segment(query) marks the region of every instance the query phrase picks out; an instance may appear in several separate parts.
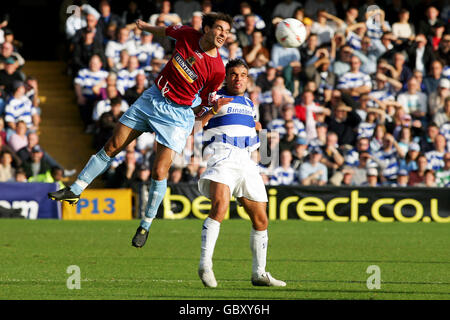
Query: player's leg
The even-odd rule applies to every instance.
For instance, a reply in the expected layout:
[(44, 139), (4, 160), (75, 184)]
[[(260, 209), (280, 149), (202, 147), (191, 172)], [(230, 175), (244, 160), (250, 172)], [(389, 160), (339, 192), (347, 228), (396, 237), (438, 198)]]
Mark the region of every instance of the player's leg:
[(285, 282), (275, 279), (265, 270), (266, 266), (268, 239), (268, 234), (267, 230), (268, 226), (268, 220), (266, 212), (266, 202), (259, 202), (248, 199), (244, 197), (237, 198), (250, 217), (252, 224), (252, 228), (250, 236), (250, 248), (252, 252), (252, 284), (258, 286), (286, 286)]
[(151, 224), (165, 195), (167, 187), (167, 177), (175, 152), (171, 149), (161, 144), (156, 142), (156, 153), (152, 171), (152, 176), (150, 184), (149, 195), (145, 212), (145, 216), (141, 221), (135, 235), (132, 240), (132, 245), (139, 248), (145, 244)]
[(113, 158), (133, 140), (137, 138), (142, 132), (131, 128), (119, 122), (114, 129), (113, 136), (110, 138), (102, 149), (90, 158), (86, 165), (78, 176), (76, 181), (69, 187), (63, 189), (53, 193), (49, 193), (49, 197), (54, 200), (64, 200), (74, 204), (78, 202), (81, 193), (93, 180), (107, 170), (111, 163)]
[(217, 283), (212, 268), (213, 264), (212, 259), (216, 242), (219, 234), (221, 222), (222, 222), (228, 210), (230, 199), (230, 189), (228, 185), (212, 181), (210, 181), (210, 187), (211, 209), (209, 215), (205, 220), (202, 227), (201, 238), (201, 252), (198, 273), (204, 285), (208, 287), (216, 287)]

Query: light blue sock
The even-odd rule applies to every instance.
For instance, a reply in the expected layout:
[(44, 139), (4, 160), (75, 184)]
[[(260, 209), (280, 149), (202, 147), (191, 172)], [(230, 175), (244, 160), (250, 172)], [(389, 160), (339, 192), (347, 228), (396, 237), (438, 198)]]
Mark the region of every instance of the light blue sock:
[[(163, 199), (166, 192), (167, 186), (167, 179), (161, 180), (157, 180), (151, 179), (149, 191), (149, 197), (146, 208), (145, 213), (145, 217), (152, 219), (156, 216), (158, 209)], [(140, 226), (148, 231), (151, 224), (151, 220), (147, 219), (142, 219), (140, 225)]]
[(78, 176), (77, 180), (70, 186), (70, 190), (76, 195), (80, 195), (85, 188), (98, 176), (105, 172), (109, 167), (113, 159), (106, 154), (106, 153), (103, 147), (99, 152), (91, 157), (88, 162), (84, 168)]

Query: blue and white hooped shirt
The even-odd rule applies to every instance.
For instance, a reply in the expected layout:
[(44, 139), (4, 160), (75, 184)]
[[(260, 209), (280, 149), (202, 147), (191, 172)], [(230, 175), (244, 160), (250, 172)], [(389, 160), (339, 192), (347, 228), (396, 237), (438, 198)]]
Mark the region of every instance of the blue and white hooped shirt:
[(244, 96), (230, 96), (225, 94), (225, 90), (223, 89), (217, 93), (217, 98), (233, 98), (233, 100), (221, 108), (216, 115), (212, 117), (204, 128), (203, 137), (203, 145), (206, 146), (215, 143), (223, 143), (237, 147), (242, 149), (246, 149), (251, 152), (257, 149), (260, 144), (259, 137), (255, 129), (255, 111), (253, 103), (250, 99)]

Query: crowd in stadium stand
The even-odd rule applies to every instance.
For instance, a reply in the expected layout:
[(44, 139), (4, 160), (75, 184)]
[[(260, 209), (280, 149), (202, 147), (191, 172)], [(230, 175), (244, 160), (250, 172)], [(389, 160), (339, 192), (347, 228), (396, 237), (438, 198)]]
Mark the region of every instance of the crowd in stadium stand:
[[(446, 1), (357, 0), (341, 1), (323, 0), (279, 1), (266, 8), (259, 0), (238, 3), (239, 9), (233, 16), (234, 22), (231, 36), (219, 51), (225, 64), (230, 59), (243, 58), (249, 66), (250, 79), (247, 95), (253, 102), (270, 146), (279, 151), (277, 160), (266, 164), (259, 162), (266, 185), (400, 186), (449, 187), (450, 180), (450, 2)], [(198, 0), (160, 0), (149, 3), (145, 1), (129, 1), (126, 10), (117, 12), (113, 3), (102, 0), (93, 5), (80, 1), (73, 2), (80, 7), (64, 22), (69, 54), (68, 64), (85, 130), (93, 136), (93, 144), (98, 150), (110, 136), (121, 115), (154, 80), (174, 49), (173, 41), (164, 37), (159, 38), (136, 28), (134, 20), (142, 19), (154, 25), (187, 24), (201, 31), (202, 14), (217, 11), (227, 12), (225, 1)], [(149, 179), (154, 145), (154, 134), (145, 133), (117, 156), (106, 176), (109, 187), (129, 187)], [(183, 153), (175, 157), (169, 176), (169, 182), (196, 182), (207, 164), (201, 154), (202, 132), (196, 132), (189, 140)], [(275, 39), (274, 29), (282, 19), (291, 17), (301, 20), (307, 28), (308, 38), (300, 48), (282, 48)], [(4, 70), (0, 71), (0, 84), (5, 81), (16, 101), (30, 95), (26, 89), (15, 94), (13, 81), (3, 80), (15, 72), (6, 62)], [(31, 114), (25, 123), (29, 128), (38, 125), (38, 112)], [(375, 3), (381, 10), (370, 10)], [(373, 22), (376, 13), (381, 22)], [(17, 137), (17, 144), (24, 143)]]
[(26, 63), (20, 52), (22, 45), (21, 41), (15, 39), (14, 32), (9, 27), (9, 14), (0, 16), (0, 182), (57, 182), (61, 183), (62, 177), (73, 175), (75, 170), (66, 170), (39, 145), (39, 128), (41, 112), (40, 106), (38, 79), (23, 72), (23, 67)]

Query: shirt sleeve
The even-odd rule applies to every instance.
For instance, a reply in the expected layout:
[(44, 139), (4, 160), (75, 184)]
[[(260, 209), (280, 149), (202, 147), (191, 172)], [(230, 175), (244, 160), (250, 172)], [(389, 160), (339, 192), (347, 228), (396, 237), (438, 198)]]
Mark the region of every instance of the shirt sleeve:
[(165, 29), (166, 36), (173, 38), (173, 39), (178, 40), (182, 39), (183, 37), (187, 37), (189, 34), (190, 33), (186, 31), (189, 31), (196, 30), (188, 26), (176, 25), (172, 25), (168, 27)]

